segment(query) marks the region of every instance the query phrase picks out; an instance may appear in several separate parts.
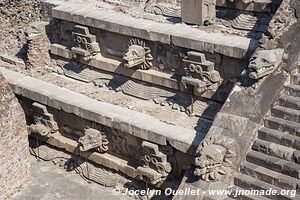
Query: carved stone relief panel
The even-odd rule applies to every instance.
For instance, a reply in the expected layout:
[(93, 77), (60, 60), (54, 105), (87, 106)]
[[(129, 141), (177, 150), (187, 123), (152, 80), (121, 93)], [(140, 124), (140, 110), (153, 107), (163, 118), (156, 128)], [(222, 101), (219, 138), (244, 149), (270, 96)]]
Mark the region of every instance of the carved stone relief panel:
[(60, 21), (57, 21), (59, 33), (59, 38), (57, 39), (59, 43), (69, 48), (73, 47), (74, 43), (74, 38), (73, 40), (72, 34), (75, 24), (71, 22), (65, 21), (58, 20)]
[(159, 44), (157, 47), (157, 56), (155, 60), (155, 66), (156, 70), (161, 71), (167, 73), (175, 73), (179, 75), (184, 73), (182, 66), (182, 59), (185, 52), (186, 51), (181, 48), (179, 48), (171, 45), (167, 45)]
[(79, 25), (75, 25), (72, 34), (74, 41), (74, 47), (71, 48), (71, 50), (73, 54), (76, 58), (77, 56), (81, 57), (84, 60), (90, 60), (93, 56), (97, 55), (100, 51), (100, 49), (99, 45), (96, 40), (96, 36), (91, 34), (90, 35), (89, 28), (84, 26)]
[(230, 173), (233, 168), (236, 157), (235, 141), (233, 139), (223, 136), (219, 135), (215, 135), (204, 139), (198, 148), (194, 164), (195, 168), (194, 175), (200, 177), (204, 181), (218, 181), (225, 177), (225, 175)]
[(137, 67), (138, 68), (145, 70), (152, 68), (152, 63), (153, 57), (151, 54), (151, 49), (148, 47), (146, 45), (144, 41), (135, 38), (131, 38), (133, 39), (130, 39), (128, 47), (123, 57), (124, 63), (124, 67), (129, 68)]
[(33, 110), (32, 111), (33, 119), (34, 123), (29, 126), (29, 131), (32, 133), (36, 133), (43, 136), (46, 136), (58, 130), (59, 129), (57, 123), (54, 118), (53, 114), (49, 113), (47, 107), (43, 105), (36, 102), (35, 101), (32, 105)]
[(142, 149), (141, 142), (142, 144), (141, 140), (133, 136), (120, 131), (114, 130), (109, 128), (110, 133), (112, 133), (109, 136), (111, 141), (109, 145), (110, 147), (110, 152), (118, 156), (119, 155), (127, 157), (129, 160), (134, 161), (134, 160), (137, 162), (141, 155), (141, 147)]
[[(191, 50), (155, 42), (143, 40), (138, 38), (132, 38), (128, 36), (93, 28), (82, 27), (85, 37), (96, 38), (96, 43), (91, 42), (92, 46), (98, 46), (99, 50), (94, 52), (98, 52), (101, 50), (101, 55), (108, 58), (122, 61), (125, 67), (139, 69), (152, 69), (174, 75), (174, 78), (180, 78), (180, 76), (185, 75), (184, 65), (183, 60), (188, 57), (187, 52)], [(237, 61), (233, 61), (230, 63), (223, 63), (222, 55), (205, 53), (206, 62), (211, 62), (215, 64), (214, 69), (219, 72), (223, 79), (223, 75), (220, 70), (220, 66), (225, 67), (227, 71), (232, 71), (231, 68), (236, 69), (241, 65), (233, 66), (228, 66)], [(73, 33), (74, 37), (77, 34), (75, 30), (76, 25), (72, 23), (63, 22), (66, 28), (62, 30), (62, 35), (70, 34), (69, 39)], [(79, 47), (72, 47), (80, 49), (85, 49), (84, 43), (80, 43)], [(75, 28), (70, 32), (70, 26)], [(78, 45), (74, 39), (73, 45)], [(89, 56), (85, 58), (89, 60)], [(88, 53), (83, 55), (90, 54)]]
[(137, 169), (140, 174), (145, 181), (149, 181), (151, 184), (155, 185), (163, 183), (166, 179), (172, 169), (171, 165), (167, 160), (167, 155), (161, 152), (158, 145), (145, 141), (144, 140), (142, 144), (143, 150), (143, 157), (142, 155), (143, 166), (138, 167)]
[(189, 51), (188, 53), (187, 51), (187, 55), (183, 60), (183, 64), (186, 70), (186, 76), (182, 77), (181, 82), (184, 86), (186, 88), (191, 88), (196, 94), (200, 94), (210, 89), (211, 90), (217, 89), (218, 84), (219, 86), (222, 80), (220, 76), (219, 72), (214, 69), (215, 64), (213, 62), (206, 60), (206, 58), (205, 54), (198, 52), (193, 51)]

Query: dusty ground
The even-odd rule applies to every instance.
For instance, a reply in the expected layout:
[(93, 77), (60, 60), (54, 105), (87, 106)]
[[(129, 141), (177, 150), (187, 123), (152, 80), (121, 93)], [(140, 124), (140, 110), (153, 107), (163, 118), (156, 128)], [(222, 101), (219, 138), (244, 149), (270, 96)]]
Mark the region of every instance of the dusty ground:
[(32, 179), (29, 183), (25, 185), (9, 199), (14, 200), (84, 200), (130, 200), (134, 199), (128, 196), (120, 195), (114, 195), (112, 191), (114, 189), (107, 187), (105, 187), (95, 183), (88, 183), (78, 175), (73, 172), (66, 172), (63, 168), (59, 168), (59, 167), (50, 162), (42, 161), (38, 162), (34, 157), (31, 157), (32, 165), (31, 167)]

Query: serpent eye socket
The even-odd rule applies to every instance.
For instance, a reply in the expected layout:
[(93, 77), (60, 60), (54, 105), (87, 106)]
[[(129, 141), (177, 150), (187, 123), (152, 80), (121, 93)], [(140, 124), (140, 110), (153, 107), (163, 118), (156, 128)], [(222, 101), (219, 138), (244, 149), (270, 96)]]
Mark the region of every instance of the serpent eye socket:
[(252, 56), (254, 57), (251, 57), (249, 61), (251, 61), (249, 62), (253, 61), (257, 59), (257, 56)]
[(210, 161), (212, 160), (212, 157), (208, 155), (207, 156), (207, 160)]
[(149, 155), (145, 155), (144, 158), (144, 159), (147, 163), (151, 162), (151, 157)]
[(266, 59), (264, 58), (263, 58), (261, 58), (261, 62), (268, 63), (270, 62)]
[(132, 51), (132, 55), (137, 56), (137, 52), (136, 51)]

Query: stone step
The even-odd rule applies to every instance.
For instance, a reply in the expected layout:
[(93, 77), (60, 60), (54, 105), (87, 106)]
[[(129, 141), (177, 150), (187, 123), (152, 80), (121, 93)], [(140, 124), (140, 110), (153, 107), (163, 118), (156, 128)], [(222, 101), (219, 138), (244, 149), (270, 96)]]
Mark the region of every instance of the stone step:
[(276, 106), (271, 109), (271, 115), (273, 116), (287, 120), (293, 121), (299, 123), (300, 123), (300, 112), (299, 110), (295, 110), (293, 109), (280, 106)]
[[(201, 131), (197, 132), (195, 130), (165, 123), (154, 117), (144, 113), (139, 112), (105, 102), (102, 102), (84, 95), (32, 77), (0, 67), (0, 71), (11, 86), (16, 94), (45, 105), (77, 116), (86, 120), (101, 124), (101, 125), (113, 128), (129, 134), (144, 140), (160, 145), (164, 145), (168, 142), (170, 142), (174, 148), (185, 153), (194, 154), (192, 149), (196, 149), (200, 141), (205, 137), (206, 133)], [(195, 139), (195, 135), (197, 134), (196, 142)]]
[(256, 151), (261, 152), (268, 155), (279, 158), (289, 161), (291, 161), (299, 164), (300, 160), (300, 151), (294, 149), (289, 147), (278, 144), (272, 142), (259, 139), (256, 139), (252, 146), (252, 149)]
[(267, 197), (273, 200), (292, 200), (299, 199), (300, 197), (297, 195), (295, 195), (295, 197), (280, 195), (280, 193), (282, 190), (282, 189), (278, 187), (273, 185), (259, 180), (251, 177), (247, 175), (243, 174), (240, 173), (234, 177), (234, 184), (242, 188), (249, 190), (264, 190), (266, 191), (271, 189), (277, 191), (277, 194), (279, 195), (271, 195), (266, 194), (265, 197)]
[(294, 135), (288, 134), (288, 133), (264, 127), (258, 131), (258, 138), (269, 142), (273, 142), (284, 146), (293, 148), (297, 150), (300, 150), (300, 137), (298, 137)]
[(249, 162), (246, 162), (242, 164), (241, 168), (241, 172), (252, 177), (284, 189), (289, 190), (297, 190), (297, 193), (300, 193), (300, 180), (283, 174), (276, 172)]
[(285, 88), (284, 93), (288, 95), (299, 97), (300, 97), (300, 85), (287, 85), (289, 86), (285, 86)]
[(300, 178), (300, 165), (297, 164), (291, 161), (289, 161), (279, 158), (271, 156), (268, 155), (257, 151), (252, 150), (248, 152), (246, 156), (246, 161), (250, 162), (255, 164), (269, 169), (295, 178)]
[[(206, 51), (218, 53), (222, 55), (242, 59), (247, 53), (255, 50), (259, 46), (259, 42), (257, 40), (240, 36), (217, 33), (209, 33), (203, 30), (193, 28), (184, 24), (177, 24), (177, 25), (165, 23), (161, 23), (141, 18), (137, 18), (120, 12), (113, 12), (110, 10), (102, 10), (99, 14), (99, 10), (95, 7), (84, 7), (79, 4), (69, 3), (65, 3), (56, 7), (51, 10), (52, 17), (61, 20), (71, 22), (78, 24), (83, 24), (91, 28), (105, 30), (105, 31), (137, 38), (151, 42), (159, 42), (168, 45), (171, 43), (178, 47), (184, 48), (197, 51)], [(204, 48), (205, 45), (210, 47), (211, 49)]]
[(300, 85), (300, 74), (298, 73), (293, 75), (292, 75), (291, 79), (292, 77), (292, 83), (298, 85)]
[(266, 116), (264, 123), (265, 127), (277, 130), (283, 132), (287, 132), (292, 135), (295, 135), (300, 137), (300, 123), (298, 123), (291, 121), (280, 118), (279, 118), (272, 116), (268, 116), (267, 118)]
[(279, 100), (279, 103), (281, 106), (293, 109), (300, 110), (300, 97), (296, 97), (287, 95), (282, 95)]
[(235, 185), (227, 189), (232, 191), (231, 195), (227, 196), (224, 200), (235, 200), (233, 199), (238, 200), (269, 200), (269, 199), (263, 196), (255, 195), (250, 195), (244, 194), (238, 195), (240, 194), (239, 191), (241, 191), (246, 190)]

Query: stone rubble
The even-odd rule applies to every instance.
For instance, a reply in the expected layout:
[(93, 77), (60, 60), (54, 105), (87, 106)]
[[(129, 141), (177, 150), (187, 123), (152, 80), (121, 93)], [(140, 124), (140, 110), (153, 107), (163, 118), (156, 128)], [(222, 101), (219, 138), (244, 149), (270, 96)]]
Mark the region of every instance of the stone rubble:
[(30, 164), (29, 160), (28, 141), (28, 136), (27, 129), (24, 112), (19, 104), (12, 91), (8, 84), (2, 75), (0, 75), (0, 143), (0, 199), (4, 199), (10, 195), (19, 187), (24, 183), (30, 180), (31, 175), (29, 170)]

